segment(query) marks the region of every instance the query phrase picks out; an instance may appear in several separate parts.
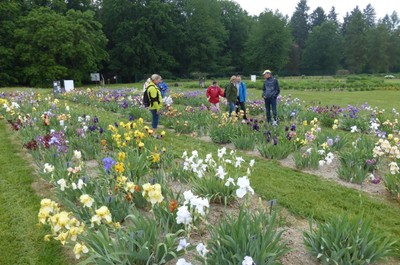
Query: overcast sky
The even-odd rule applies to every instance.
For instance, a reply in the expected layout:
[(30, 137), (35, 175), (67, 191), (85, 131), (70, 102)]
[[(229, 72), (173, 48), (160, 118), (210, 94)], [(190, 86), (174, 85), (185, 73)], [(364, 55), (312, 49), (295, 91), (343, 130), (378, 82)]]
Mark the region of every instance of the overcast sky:
[[(309, 13), (310, 13), (318, 7), (322, 7), (327, 15), (330, 11), (332, 6), (334, 6), (338, 15), (338, 19), (341, 20), (345, 16), (346, 12), (350, 12), (358, 5), (362, 11), (369, 3), (374, 7), (378, 18), (383, 18), (387, 14), (391, 15), (394, 10), (400, 17), (400, 0), (308, 0), (307, 3), (310, 8)], [(296, 7), (300, 0), (232, 0), (236, 2), (251, 15), (258, 15), (267, 8), (273, 11), (278, 10), (285, 15), (289, 15), (289, 19), (295, 10)]]

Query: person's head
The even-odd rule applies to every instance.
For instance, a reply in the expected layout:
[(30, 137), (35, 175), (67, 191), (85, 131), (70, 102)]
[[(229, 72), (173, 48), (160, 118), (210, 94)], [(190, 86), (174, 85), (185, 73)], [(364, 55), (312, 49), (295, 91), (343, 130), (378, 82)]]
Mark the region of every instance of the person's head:
[(241, 76), (239, 75), (236, 76), (236, 80), (239, 84), (241, 81)]
[(161, 76), (157, 74), (153, 74), (151, 77), (151, 81), (155, 84), (157, 85), (160, 81), (161, 83), (162, 78)]
[(265, 70), (263, 73), (264, 78), (270, 78), (272, 75), (271, 70)]
[(232, 77), (231, 75), (230, 82), (233, 83), (236, 81), (236, 77), (234, 74)]
[(268, 78), (271, 77), (272, 74), (270, 70), (265, 70), (263, 73), (264, 78)]
[(213, 81), (212, 85), (215, 86), (217, 85), (217, 81)]

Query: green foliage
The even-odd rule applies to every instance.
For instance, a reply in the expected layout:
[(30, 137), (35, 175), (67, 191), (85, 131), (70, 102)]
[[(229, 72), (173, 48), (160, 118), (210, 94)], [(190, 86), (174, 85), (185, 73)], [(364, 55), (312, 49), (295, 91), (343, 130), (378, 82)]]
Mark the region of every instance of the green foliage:
[(310, 221), (310, 231), (304, 231), (304, 243), (311, 254), (316, 257), (324, 264), (342, 264), (365, 265), (372, 264), (385, 258), (395, 255), (395, 241), (389, 238), (385, 235), (371, 230), (371, 222), (369, 219), (355, 218), (350, 218), (346, 215), (333, 218), (326, 223), (316, 222), (316, 228), (313, 227), (312, 221)]
[(83, 80), (87, 79), (88, 73), (97, 70), (101, 62), (108, 58), (105, 51), (106, 39), (102, 32), (100, 23), (95, 21), (93, 12), (68, 11), (66, 15), (58, 14), (47, 8), (34, 9), (26, 16), (19, 19), (19, 28), (15, 33), (15, 37), (18, 43), (15, 48), (16, 56), (22, 62), (21, 81), (34, 86), (45, 85), (50, 86), (52, 81), (67, 78), (74, 79), (78, 84)]
[(367, 160), (372, 160), (372, 156), (371, 151), (374, 147), (374, 142), (370, 138), (363, 136), (365, 137), (358, 138), (353, 144), (353, 148), (348, 150), (346, 149), (339, 151), (339, 155), (340, 165), (338, 169), (338, 176), (343, 179), (351, 182), (361, 184), (368, 177), (368, 173), (373, 172), (376, 166), (376, 162), (374, 163), (367, 163)]
[(88, 230), (86, 237), (82, 238), (86, 245), (90, 249), (88, 253), (89, 258), (81, 264), (92, 264), (93, 262), (99, 264), (112, 264), (116, 263), (121, 264), (141, 265), (150, 264), (165, 264), (169, 261), (179, 256), (176, 249), (181, 231), (173, 234), (165, 234), (160, 238), (163, 231), (162, 227), (152, 218), (136, 212), (134, 215), (129, 215), (125, 220), (130, 224), (127, 227), (113, 230), (104, 226), (99, 226), (97, 230)]
[(304, 63), (308, 69), (306, 73), (311, 74), (323, 75), (324, 74), (334, 74), (338, 68), (341, 57), (342, 52), (340, 47), (342, 47), (341, 42), (341, 37), (339, 34), (338, 26), (331, 22), (326, 22), (319, 26), (314, 27), (308, 38), (306, 42), (306, 47), (304, 53)]
[(314, 148), (309, 148), (306, 150), (300, 150), (294, 153), (293, 156), (294, 161), (296, 166), (296, 168), (301, 169), (309, 168), (316, 169), (319, 167), (319, 160), (321, 160), (321, 155), (316, 151), (314, 146)]
[(386, 188), (392, 195), (393, 196), (400, 202), (400, 175), (399, 173), (395, 174), (392, 174), (388, 173), (383, 176), (383, 180)]
[(290, 31), (285, 19), (282, 15), (274, 14), (270, 11), (267, 11), (260, 14), (258, 21), (253, 27), (246, 45), (246, 59), (247, 69), (251, 69), (260, 71), (267, 65), (276, 71), (282, 69), (288, 61), (288, 54), (291, 44), (291, 40)]
[[(228, 216), (226, 222), (220, 222), (215, 226), (209, 228), (211, 237), (207, 244), (207, 247), (209, 251), (206, 255), (207, 264), (241, 264), (245, 256), (251, 256), (255, 264), (279, 264), (279, 258), (288, 251), (286, 243), (281, 241), (281, 236), (284, 231), (277, 232), (276, 213), (268, 214), (265, 210), (260, 208), (256, 211), (245, 210), (241, 208), (237, 217), (233, 216)], [(196, 258), (202, 260), (201, 256)]]
[(213, 142), (215, 143), (224, 144), (229, 143), (231, 142), (231, 138), (235, 135), (236, 129), (236, 127), (234, 123), (229, 122), (225, 124), (215, 124), (211, 125), (209, 131), (209, 135)]

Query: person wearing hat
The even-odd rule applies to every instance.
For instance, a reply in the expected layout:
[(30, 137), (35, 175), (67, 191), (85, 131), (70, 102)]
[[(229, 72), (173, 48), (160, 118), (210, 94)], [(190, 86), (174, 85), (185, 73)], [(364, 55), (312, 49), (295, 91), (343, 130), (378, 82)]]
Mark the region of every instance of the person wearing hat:
[(272, 107), (272, 111), (274, 122), (277, 122), (277, 98), (280, 93), (280, 89), (279, 85), (278, 80), (273, 77), (271, 71), (266, 69), (263, 73), (264, 78), (264, 82), (262, 92), (263, 90), (262, 97), (264, 98), (266, 111), (267, 121), (270, 125), (272, 121), (271, 118), (271, 109)]

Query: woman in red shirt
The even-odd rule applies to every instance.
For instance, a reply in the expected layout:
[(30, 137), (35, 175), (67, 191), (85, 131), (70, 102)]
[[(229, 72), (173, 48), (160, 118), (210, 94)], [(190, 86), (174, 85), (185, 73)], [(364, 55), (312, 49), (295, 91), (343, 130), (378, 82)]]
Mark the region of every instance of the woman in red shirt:
[(213, 84), (207, 88), (206, 93), (208, 100), (211, 104), (213, 106), (215, 106), (219, 113), (219, 104), (220, 98), (219, 100), (220, 95), (222, 98), (224, 95), (224, 93), (222, 89), (218, 86), (217, 81), (213, 81)]

